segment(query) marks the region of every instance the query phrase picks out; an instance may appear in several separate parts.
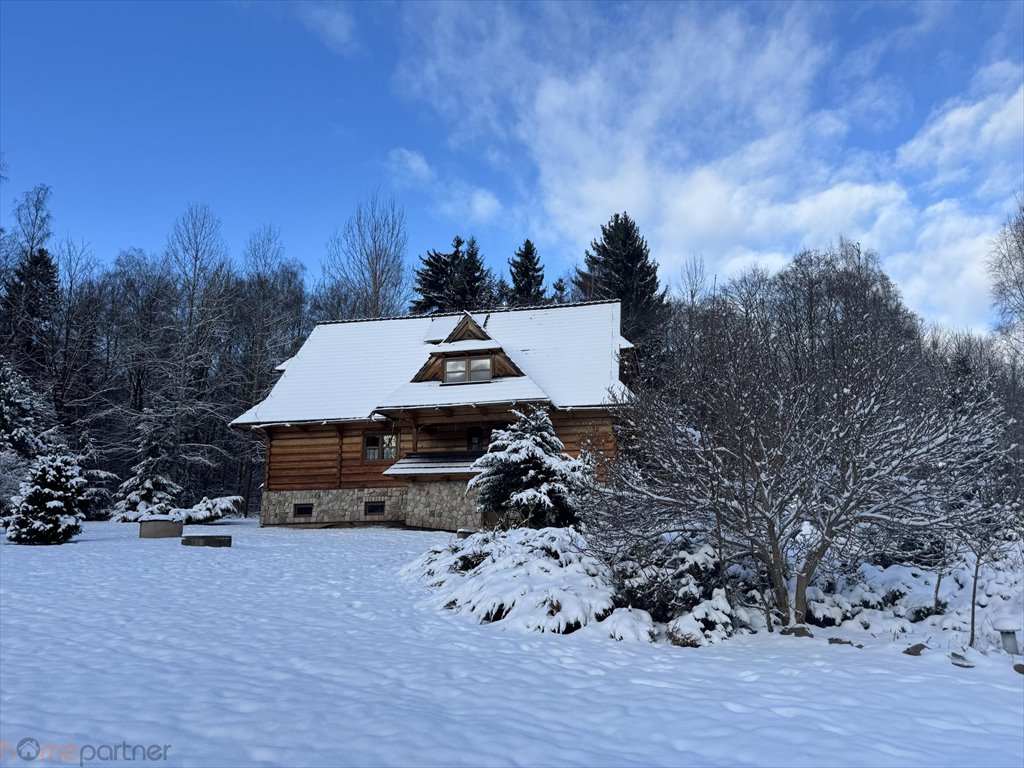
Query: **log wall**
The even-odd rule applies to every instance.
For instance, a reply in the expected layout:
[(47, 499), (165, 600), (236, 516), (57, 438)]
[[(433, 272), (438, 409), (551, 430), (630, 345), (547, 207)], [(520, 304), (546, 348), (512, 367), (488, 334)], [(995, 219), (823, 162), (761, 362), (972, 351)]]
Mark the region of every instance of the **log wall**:
[[(392, 430), (390, 426), (369, 422), (299, 427), (267, 428), (268, 443), (266, 471), (266, 490), (277, 491), (359, 488), (404, 488), (406, 484), (382, 475), (394, 460), (367, 461), (363, 459), (364, 436)], [(398, 433), (398, 459), (411, 451), (461, 451), (466, 449), (467, 428), (478, 425), (487, 429), (508, 422), (508, 412), (497, 410), (484, 412), (478, 410), (424, 418), (415, 425), (410, 421), (398, 421), (393, 427)], [(552, 413), (552, 419), (556, 432), (565, 445), (566, 452), (575, 457), (586, 443), (611, 457), (615, 452), (611, 418), (607, 414), (568, 411)]]

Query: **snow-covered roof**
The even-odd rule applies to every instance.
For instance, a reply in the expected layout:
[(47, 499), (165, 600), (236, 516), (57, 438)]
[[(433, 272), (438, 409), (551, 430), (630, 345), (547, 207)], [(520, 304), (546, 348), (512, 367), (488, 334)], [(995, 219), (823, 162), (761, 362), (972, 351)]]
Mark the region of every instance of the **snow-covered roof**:
[(402, 476), (432, 474), (478, 474), (480, 470), (473, 470), (472, 466), (475, 460), (480, 454), (476, 453), (461, 452), (459, 453), (416, 453), (407, 455), (398, 461), (381, 474), (391, 476)]
[(620, 306), (618, 301), (474, 312), (472, 318), (526, 376), (494, 379), (490, 382), (444, 386), (438, 382), (410, 382), (433, 352), (453, 350), (492, 349), (488, 341), (442, 343), (466, 313), (319, 324), (291, 360), (268, 396), (232, 422), (234, 426), (358, 420), (368, 419), (383, 408), (446, 406), (505, 402), (546, 401), (558, 408), (598, 406), (608, 403), (610, 391), (624, 391), (618, 377), (618, 355), (625, 341), (620, 334)]
[(428, 407), (432, 406), (447, 407), (462, 405), (480, 405), (511, 402), (550, 402), (550, 397), (527, 376), (497, 378), (487, 382), (459, 384), (444, 384), (438, 381), (411, 382), (403, 385), (385, 397), (377, 405), (375, 409), (381, 411)]

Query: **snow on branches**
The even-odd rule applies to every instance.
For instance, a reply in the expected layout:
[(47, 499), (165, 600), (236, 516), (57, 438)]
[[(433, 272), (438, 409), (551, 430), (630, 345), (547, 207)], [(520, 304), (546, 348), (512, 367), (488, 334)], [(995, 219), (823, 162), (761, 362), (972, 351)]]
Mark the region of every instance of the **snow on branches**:
[(84, 517), (80, 508), (87, 485), (87, 481), (73, 456), (61, 454), (43, 454), (33, 462), (26, 480), (22, 484), (18, 495), (12, 499), (13, 505), (12, 513), (6, 521), (6, 536), (9, 541), (19, 544), (64, 544), (81, 531), (81, 522)]
[(506, 430), (495, 430), (487, 453), (475, 461), (473, 468), (482, 471), (469, 482), (469, 488), (478, 491), (478, 504), (483, 512), (496, 516), (503, 524), (536, 527), (571, 525), (576, 520), (575, 495), (580, 484), (589, 473), (585, 460), (573, 459), (563, 452), (564, 446), (556, 435), (549, 414), (542, 408), (532, 407), (524, 411), (512, 410), (517, 419)]

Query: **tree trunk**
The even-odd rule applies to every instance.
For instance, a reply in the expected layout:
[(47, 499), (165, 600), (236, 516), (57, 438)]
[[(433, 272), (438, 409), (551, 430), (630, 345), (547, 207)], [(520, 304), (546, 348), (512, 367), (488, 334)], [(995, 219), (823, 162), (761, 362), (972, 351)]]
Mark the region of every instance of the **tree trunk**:
[(933, 615), (939, 615), (939, 608), (940, 598), (939, 598), (941, 582), (943, 577), (943, 573), (941, 569), (938, 570), (933, 598)]
[(969, 646), (973, 648), (975, 644), (976, 610), (977, 604), (976, 600), (981, 562), (981, 557), (976, 555), (976, 560), (973, 574), (972, 597)]
[(787, 627), (791, 622), (791, 615), (788, 588), (786, 581), (784, 572), (781, 564), (769, 564), (769, 572), (773, 587), (776, 605), (778, 611), (780, 616), (780, 624)]

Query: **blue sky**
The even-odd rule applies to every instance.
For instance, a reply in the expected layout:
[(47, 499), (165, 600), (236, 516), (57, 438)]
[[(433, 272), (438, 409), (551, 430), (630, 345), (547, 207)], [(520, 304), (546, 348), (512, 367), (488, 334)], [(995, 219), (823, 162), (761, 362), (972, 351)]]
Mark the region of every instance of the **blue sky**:
[(107, 261), (129, 245), (160, 252), (172, 222), (190, 202), (207, 202), (222, 219), (230, 250), (237, 256), (248, 233), (268, 220), (280, 228), (287, 253), (316, 270), (326, 239), (370, 190), (393, 193), (408, 212), (410, 258), (473, 233), (492, 267), (501, 267), (525, 236), (535, 240), (552, 280), (576, 262), (612, 212), (626, 210), (638, 220), (667, 281), (677, 282), (682, 263), (701, 254), (711, 272), (727, 277), (756, 261), (775, 267), (803, 247), (825, 247), (842, 234), (878, 251), (912, 307), (932, 321), (981, 327), (989, 316), (984, 254), (1024, 183), (1024, 3), (656, 4), (198, 3), (5, 3), (0, 3), (0, 142), (10, 178), (0, 189), (0, 221), (7, 222), (16, 196), (40, 181), (52, 185), (56, 234), (90, 242), (95, 257)]

